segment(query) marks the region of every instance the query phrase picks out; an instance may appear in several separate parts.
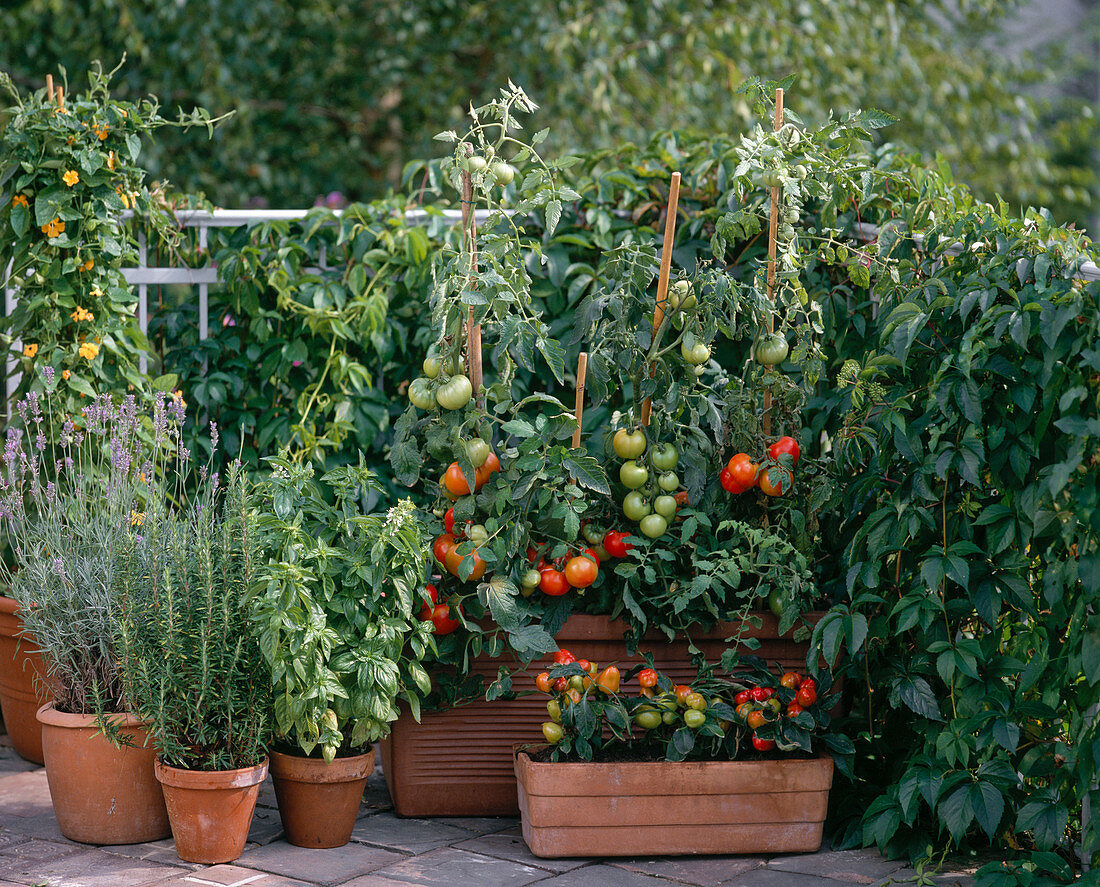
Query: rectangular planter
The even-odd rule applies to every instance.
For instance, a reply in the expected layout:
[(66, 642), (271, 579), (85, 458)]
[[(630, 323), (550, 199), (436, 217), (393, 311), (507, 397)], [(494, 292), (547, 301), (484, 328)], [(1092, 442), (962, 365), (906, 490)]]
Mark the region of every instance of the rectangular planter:
[[(413, 817), (518, 815), (513, 756), (515, 744), (541, 741), (541, 723), (548, 719), (545, 695), (537, 694), (510, 700), (480, 701), (451, 710), (423, 713), (420, 724), (405, 712), (394, 724), (390, 736), (381, 742), (381, 758), (387, 784), (397, 815)], [(577, 614), (569, 619), (555, 637), (560, 646), (583, 658), (602, 663), (616, 662), (626, 668), (642, 659), (627, 656), (624, 639), (625, 623), (600, 616)], [(762, 627), (748, 629), (744, 636), (760, 639), (760, 648), (751, 652), (794, 670), (804, 670), (809, 644), (778, 637), (776, 617), (761, 612)], [(686, 638), (669, 643), (662, 635), (647, 638), (640, 649), (653, 654), (657, 666), (675, 682), (688, 682), (695, 674)], [(725, 639), (736, 633), (739, 626), (726, 623), (693, 639), (710, 662), (718, 659), (726, 648)], [(534, 691), (534, 676), (551, 664), (549, 655), (512, 678), (515, 691)], [(479, 656), (472, 670), (494, 680), (502, 660)], [(822, 614), (808, 614), (812, 622)]]
[(834, 762), (828, 757), (771, 761), (614, 763), (535, 763), (525, 752), (517, 750), (514, 763), (524, 840), (535, 856), (546, 858), (563, 857), (814, 852), (820, 848)]

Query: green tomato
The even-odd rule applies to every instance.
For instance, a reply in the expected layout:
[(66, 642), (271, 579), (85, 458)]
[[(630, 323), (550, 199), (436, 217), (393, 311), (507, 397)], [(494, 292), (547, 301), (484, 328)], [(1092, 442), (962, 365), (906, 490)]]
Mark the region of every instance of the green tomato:
[(672, 725), (678, 720), (679, 716), (678, 712), (669, 710), (662, 713), (661, 718), (663, 723), (667, 725)]
[(483, 525), (477, 524), (473, 524), (469, 529), (467, 534), (469, 539), (475, 546), (479, 546), (485, 543), (488, 539), (488, 534), (486, 529)]
[(453, 375), (436, 391), (436, 400), (440, 407), (450, 410), (456, 410), (464, 408), (470, 401), (472, 397), (472, 383), (465, 375)]
[(798, 180), (804, 180), (808, 173), (808, 168), (802, 164), (798, 164), (793, 168), (792, 173), (793, 177)]
[(783, 613), (784, 605), (784, 599), (780, 589), (773, 589), (769, 594), (767, 598), (767, 602), (770, 610), (777, 618), (781, 618)]
[(583, 528), (582, 533), (583, 537), (589, 544), (594, 546), (602, 543), (605, 533), (598, 527), (594, 524), (590, 523)]
[(658, 538), (666, 532), (668, 527), (668, 523), (665, 517), (658, 514), (649, 514), (641, 519), (639, 526), (642, 533), (650, 538)]
[(467, 158), (466, 163), (467, 170), (472, 174), (482, 174), (488, 169), (488, 161), (483, 157), (479, 155), (472, 155)]
[(685, 280), (677, 280), (672, 285), (670, 289), (668, 299), (671, 307), (676, 308), (680, 307), (683, 301), (691, 292), (691, 285), (689, 281)]
[(632, 491), (624, 498), (623, 505), (623, 513), (629, 520), (640, 521), (651, 513), (651, 508), (650, 504), (640, 492)]
[(693, 347), (689, 348), (686, 339), (681, 342), (681, 353), (684, 360), (688, 363), (694, 365), (701, 365), (706, 363), (710, 358), (711, 353), (709, 348), (706, 344), (697, 341)]
[(561, 725), (553, 722), (546, 722), (542, 724), (542, 730), (544, 737), (549, 744), (556, 744), (563, 738), (563, 729)]
[(408, 396), (411, 403), (416, 407), (420, 409), (431, 409), (435, 404), (435, 398), (430, 390), (428, 378), (419, 377), (411, 382), (408, 389)]
[(536, 569), (530, 569), (525, 572), (521, 582), (522, 586), (528, 588), (533, 588), (538, 586), (541, 580), (541, 575)]
[(441, 364), (442, 371), (448, 375), (456, 375), (464, 372), (464, 363), (460, 357), (457, 361), (453, 358), (449, 358)]
[(706, 716), (704, 712), (693, 709), (690, 709), (684, 712), (683, 718), (686, 726), (691, 729), (695, 729), (702, 726), (706, 720)]
[(677, 466), (679, 455), (675, 446), (670, 443), (665, 443), (650, 451), (650, 460), (653, 466), (660, 471), (669, 471)]
[(675, 499), (669, 495), (662, 495), (657, 497), (653, 504), (653, 508), (656, 514), (668, 519), (672, 518), (675, 514), (677, 510), (677, 504)]
[(630, 430), (621, 429), (615, 433), (612, 442), (614, 451), (621, 459), (638, 459), (645, 451), (647, 443), (645, 433), (640, 429)]
[(776, 187), (781, 187), (783, 182), (783, 176), (779, 169), (765, 169), (761, 177), (761, 180), (764, 186), (769, 188)]
[(549, 715), (554, 723), (560, 723), (561, 719), (561, 711), (560, 704), (556, 699), (552, 699), (547, 702), (546, 707)]
[(759, 341), (755, 349), (755, 357), (758, 362), (767, 366), (775, 366), (782, 363), (787, 357), (789, 352), (789, 347), (784, 337), (776, 333), (770, 333)]
[(491, 451), (489, 444), (480, 438), (473, 438), (465, 442), (465, 447), (466, 453), (472, 464), (475, 468), (479, 468), (484, 465)]
[(649, 472), (643, 465), (639, 465), (636, 461), (631, 460), (624, 463), (620, 468), (619, 476), (621, 481), (625, 487), (632, 490), (636, 490), (643, 486), (649, 478)]
[(654, 729), (660, 726), (662, 722), (662, 715), (658, 712), (651, 710), (646, 710), (637, 714), (634, 719), (636, 724), (644, 729), (649, 730)]
[(666, 492), (674, 492), (679, 488), (680, 482), (678, 476), (671, 470), (660, 475), (658, 479), (658, 485), (660, 489)]
[(438, 377), (441, 369), (441, 362), (437, 357), (429, 356), (424, 359), (422, 365), (422, 369), (425, 376), (430, 379), (434, 379)]
[(503, 161), (497, 161), (491, 164), (490, 171), (495, 183), (501, 186), (505, 186), (511, 183), (515, 176), (515, 169), (509, 164)]

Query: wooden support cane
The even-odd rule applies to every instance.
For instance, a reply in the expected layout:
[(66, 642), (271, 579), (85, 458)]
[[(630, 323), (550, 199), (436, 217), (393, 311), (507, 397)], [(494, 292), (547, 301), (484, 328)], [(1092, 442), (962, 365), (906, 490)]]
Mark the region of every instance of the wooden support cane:
[[(674, 172), (671, 177), (661, 262), (652, 330), (652, 338), (656, 336), (664, 318), (676, 225), (679, 191), (681, 179), (681, 172)], [(648, 426), (651, 412), (651, 398), (647, 396), (642, 405), (640, 421), (641, 426)], [(656, 365), (651, 363), (650, 377), (655, 373)]]
[[(477, 264), (477, 230), (476, 215), (474, 211), (473, 190), (472, 178), (467, 170), (461, 173), (461, 205), (463, 237), (470, 256), (470, 272), (471, 276), (476, 270)], [(481, 336), (481, 326), (473, 322), (473, 306), (469, 306), (466, 324), (469, 373), (475, 399), (482, 386), (483, 374)]]
[(581, 426), (583, 414), (586, 374), (588, 356), (586, 352), (580, 352), (578, 360), (576, 379), (575, 412), (575, 418), (577, 422), (577, 427), (574, 432), (571, 445), (573, 449), (578, 449), (581, 444)]
[(54, 87), (52, 74), (47, 74), (46, 79), (47, 98), (50, 103), (54, 103)]
[[(770, 209), (767, 281), (767, 294), (769, 301), (774, 304), (777, 244), (779, 187), (774, 185), (770, 190)], [(763, 429), (766, 436), (771, 434), (771, 415), (772, 399), (770, 390), (765, 390), (763, 405)], [(774, 125), (774, 130), (779, 131), (783, 124), (783, 105), (784, 93), (782, 88), (776, 90)], [(769, 335), (774, 331), (773, 315), (769, 313), (767, 326)]]

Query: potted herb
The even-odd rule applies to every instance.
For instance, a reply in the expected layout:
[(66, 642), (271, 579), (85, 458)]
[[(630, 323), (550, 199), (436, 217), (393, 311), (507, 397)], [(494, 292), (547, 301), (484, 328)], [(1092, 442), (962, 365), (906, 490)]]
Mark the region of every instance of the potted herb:
[[(841, 767), (850, 772), (851, 742), (830, 730), (830, 677), (812, 678), (791, 670), (778, 676), (756, 657), (748, 657), (749, 672), (735, 680), (716, 676), (714, 669), (702, 666), (691, 682), (678, 685), (652, 667), (652, 657), (621, 674), (614, 664), (603, 669), (562, 649), (549, 670), (536, 676), (536, 686), (549, 697), (543, 732), (547, 746), (517, 746), (515, 764), (524, 839), (535, 855), (542, 857), (716, 853), (813, 852), (820, 847), (834, 760), (821, 750), (833, 751)], [(739, 668), (733, 651), (723, 661), (724, 670)], [(634, 695), (623, 691), (632, 679), (639, 687)], [(607, 818), (609, 806), (616, 811), (612, 821)]]
[(271, 678), (276, 744), (271, 753), (271, 770), (283, 825), (290, 843), (313, 848), (343, 846), (350, 838), (367, 778), (374, 768), (373, 743), (386, 734), (398, 716), (397, 700), (401, 698), (418, 717), (421, 696), (430, 690), (429, 677), (418, 661), (427, 648), (432, 622), (421, 621), (426, 551), (425, 531), (410, 500), (405, 500), (383, 512), (367, 513), (366, 501), (385, 492), (372, 472), (362, 465), (337, 468), (316, 479), (312, 468), (281, 458), (270, 460), (274, 470), (258, 485), (258, 530), (263, 558), (250, 593), (250, 616)]
[(133, 548), (127, 561), (117, 622), (116, 639), (126, 694), (147, 724), (158, 748), (155, 771), (163, 790), (178, 855), (186, 862), (221, 863), (237, 859), (244, 847), (261, 782), (267, 775), (270, 701), (269, 678), (247, 612), (247, 593), (256, 575), (258, 534), (239, 462), (232, 464), (223, 489), (219, 475), (202, 468), (196, 490), (150, 503), (144, 531), (157, 545)]
[(158, 406), (155, 417), (161, 432), (151, 443), (144, 438), (147, 419), (132, 396), (117, 405), (105, 394), (55, 433), (50, 400), (57, 379), (49, 366), (40, 374), (46, 397), (33, 390), (18, 404), (19, 421), (9, 425), (0, 476), (0, 515), (15, 567), (4, 576), (22, 611), (26, 632), (34, 637), (43, 659), (43, 676), (53, 700), (37, 712), (54, 810), (63, 835), (87, 843), (133, 843), (166, 837), (168, 825), (161, 791), (153, 776), (154, 751), (120, 677), (114, 629), (119, 613), (123, 562), (129, 549), (145, 547), (141, 523), (147, 489), (143, 479), (162, 470), (167, 451), (178, 438), (179, 416)]

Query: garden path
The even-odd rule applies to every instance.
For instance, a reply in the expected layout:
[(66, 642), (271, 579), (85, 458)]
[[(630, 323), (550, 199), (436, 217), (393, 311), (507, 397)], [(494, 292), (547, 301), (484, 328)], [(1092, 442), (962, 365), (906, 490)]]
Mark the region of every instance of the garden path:
[[(380, 769), (370, 778), (351, 843), (333, 850), (306, 850), (289, 845), (284, 839), (270, 780), (263, 786), (245, 853), (231, 865), (203, 866), (180, 862), (170, 839), (142, 845), (95, 847), (73, 843), (61, 836), (52, 811), (45, 770), (17, 757), (2, 735), (0, 739), (0, 887), (254, 887), (528, 887), (841, 887), (848, 884), (869, 887), (921, 883), (910, 868), (868, 851), (844, 851), (770, 857), (678, 857), (590, 860), (542, 860), (532, 856), (521, 839), (518, 820), (512, 818), (402, 819), (395, 817)], [(944, 887), (970, 887), (972, 879), (965, 873), (952, 873), (923, 883)]]

